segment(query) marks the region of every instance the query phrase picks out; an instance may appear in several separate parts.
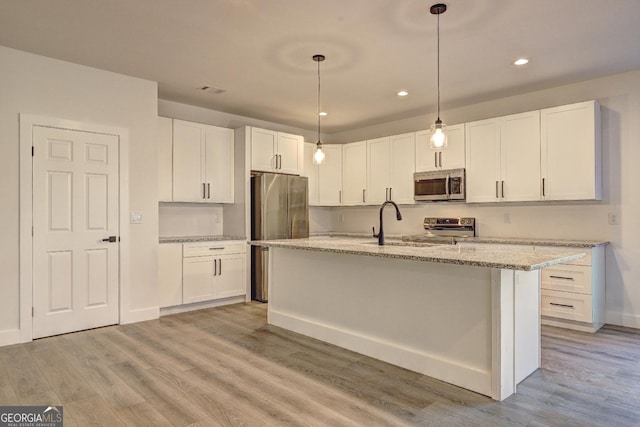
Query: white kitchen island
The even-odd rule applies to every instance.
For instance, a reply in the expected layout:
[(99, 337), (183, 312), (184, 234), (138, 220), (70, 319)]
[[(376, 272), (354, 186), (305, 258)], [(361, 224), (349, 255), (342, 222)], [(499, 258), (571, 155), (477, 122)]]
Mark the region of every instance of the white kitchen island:
[(449, 246), (387, 245), (380, 247), (371, 239), (312, 238), (304, 239), (251, 242), (269, 248), (269, 294), (268, 323), (312, 337), (400, 366), (500, 400), (516, 392), (516, 385), (540, 366), (540, 268), (582, 257), (585, 252), (578, 250), (572, 252), (550, 248), (535, 253), (501, 249), (497, 246), (467, 247), (463, 244)]

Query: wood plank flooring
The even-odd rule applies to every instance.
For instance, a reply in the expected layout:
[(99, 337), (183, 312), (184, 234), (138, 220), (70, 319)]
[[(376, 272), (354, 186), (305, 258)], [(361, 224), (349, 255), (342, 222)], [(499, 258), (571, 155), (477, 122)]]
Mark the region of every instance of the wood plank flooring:
[(208, 309), (163, 317), (159, 320), (104, 328), (42, 339), (29, 343), (0, 348), (0, 405), (64, 405), (65, 426), (283, 426), (394, 426), (405, 425), (450, 426), (640, 426), (640, 330), (606, 327), (595, 335), (543, 326), (543, 367), (520, 384), (516, 395), (500, 402), (413, 372), (266, 324), (266, 304), (250, 303)]

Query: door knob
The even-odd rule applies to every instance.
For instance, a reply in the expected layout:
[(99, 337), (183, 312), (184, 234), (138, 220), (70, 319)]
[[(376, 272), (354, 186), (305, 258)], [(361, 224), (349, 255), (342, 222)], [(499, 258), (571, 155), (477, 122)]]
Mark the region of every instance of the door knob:
[(117, 236), (109, 236), (110, 237), (101, 240), (104, 242), (117, 242)]

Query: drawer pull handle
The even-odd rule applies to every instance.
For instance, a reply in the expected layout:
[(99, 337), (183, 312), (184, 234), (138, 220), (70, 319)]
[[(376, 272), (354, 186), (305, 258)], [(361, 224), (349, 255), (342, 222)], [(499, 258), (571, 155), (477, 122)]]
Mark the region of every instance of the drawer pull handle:
[(207, 249), (212, 250), (223, 250), (226, 248), (222, 247), (210, 247)]
[(550, 275), (549, 277), (554, 279), (571, 280), (571, 281), (576, 280), (572, 277), (558, 276), (554, 275)]
[(565, 307), (566, 308), (572, 308), (573, 310), (574, 306), (573, 305), (565, 304), (556, 303), (550, 302), (549, 304), (553, 306)]

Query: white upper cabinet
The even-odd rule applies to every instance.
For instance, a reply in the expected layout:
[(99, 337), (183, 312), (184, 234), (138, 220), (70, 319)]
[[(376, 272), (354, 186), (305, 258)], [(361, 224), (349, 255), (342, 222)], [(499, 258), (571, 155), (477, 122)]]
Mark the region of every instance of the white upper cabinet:
[(466, 202), (494, 202), (499, 199), (498, 184), (500, 177), (500, 127), (498, 119), (488, 119), (465, 124), (466, 142)]
[(251, 169), (258, 171), (273, 172), (291, 174), (299, 174), (302, 172), (304, 163), (304, 141), (302, 136), (267, 130), (251, 127)]
[(415, 171), (415, 133), (407, 133), (390, 137), (391, 163), (391, 177), (389, 189), (389, 199), (399, 204), (414, 204), (414, 179), (413, 175)]
[(601, 143), (600, 110), (599, 104), (595, 101), (579, 103), (541, 110), (541, 173), (543, 185), (543, 200), (601, 200)]
[(342, 182), (342, 145), (328, 145), (326, 144), (322, 146), (325, 153), (325, 159), (323, 163), (319, 165), (314, 165), (317, 167), (318, 179), (318, 204), (324, 206), (337, 206), (341, 205)]
[(391, 154), (390, 141), (389, 137), (367, 140), (367, 183), (364, 203), (369, 204), (381, 204), (389, 199), (389, 189), (391, 181)]
[(540, 200), (540, 120), (539, 111), (524, 113), (473, 122), (465, 123), (466, 149), (466, 202), (485, 202), (530, 201)]
[(342, 205), (364, 205), (366, 200), (367, 174), (367, 141), (360, 141), (343, 145), (343, 156), (342, 160), (343, 164), (343, 174)]
[(156, 138), (157, 144), (157, 157), (158, 179), (158, 200), (164, 202), (169, 202), (173, 200), (172, 197), (173, 186), (172, 181), (172, 161), (173, 155), (172, 153), (173, 123), (172, 119), (164, 117), (158, 117), (158, 125)]
[(416, 132), (415, 136), (416, 156), (415, 166), (417, 172), (428, 171), (463, 168), (465, 167), (465, 124), (451, 125), (446, 128), (448, 143), (446, 148), (438, 150), (431, 149), (429, 143), (431, 132), (428, 130)]
[(173, 202), (233, 203), (234, 199), (233, 191), (234, 143), (234, 133), (232, 129), (223, 128), (178, 120), (173, 120)]
[(414, 183), (413, 178), (415, 159), (415, 133), (407, 133), (367, 141), (367, 179), (366, 204), (381, 204), (387, 201), (392, 200), (399, 204), (414, 204), (413, 187)]

